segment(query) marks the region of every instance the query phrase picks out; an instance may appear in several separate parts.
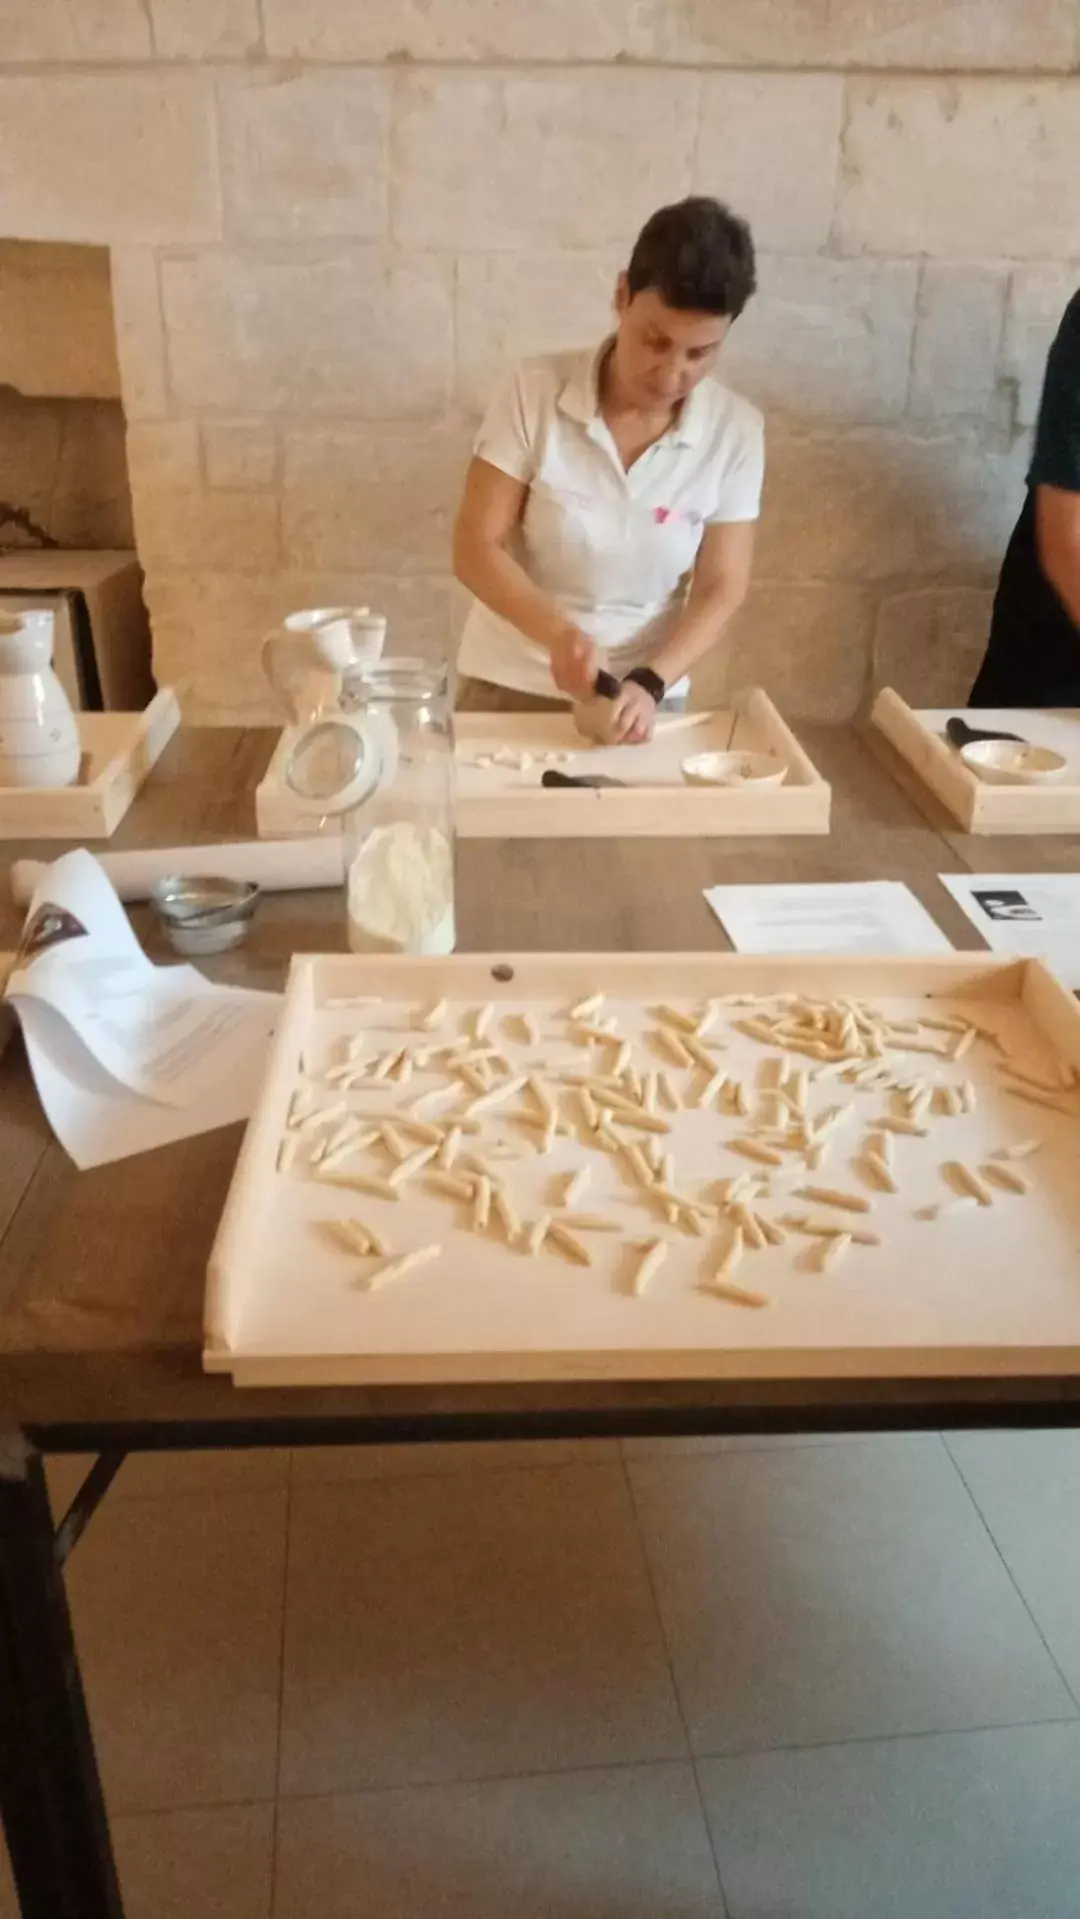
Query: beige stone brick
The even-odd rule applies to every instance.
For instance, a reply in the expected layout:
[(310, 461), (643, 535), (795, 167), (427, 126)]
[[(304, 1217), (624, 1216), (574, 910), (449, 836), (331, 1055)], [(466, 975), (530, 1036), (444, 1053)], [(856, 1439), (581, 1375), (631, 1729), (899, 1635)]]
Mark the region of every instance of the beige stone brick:
[(277, 496), (254, 488), (209, 491), (203, 484), (200, 466), (198, 424), (191, 421), (133, 424), (128, 435), (128, 454), (138, 551), (147, 571), (187, 567), (256, 573), (276, 569), (279, 559)]
[(1080, 284), (1080, 259), (1068, 265), (1049, 264), (1017, 269), (1011, 278), (1007, 303), (1001, 368), (1006, 378), (1015, 383), (1017, 424), (1026, 427), (1036, 423), (1045, 374), (1047, 357), (1068, 301)]
[(512, 251), (546, 247), (597, 248), (631, 242), (640, 224), (657, 206), (688, 192), (699, 83), (691, 74), (621, 68), (616, 71), (509, 75), (430, 72), (401, 79), (395, 126), (391, 221), (393, 236), (406, 246)]
[(526, 356), (572, 349), (600, 340), (613, 324), (612, 308), (618, 274), (627, 261), (623, 249), (600, 252), (560, 252), (463, 255), (458, 264), (456, 297), (457, 367), (457, 397), (474, 413), (484, 408), (506, 366)]
[(694, 189), (719, 197), (750, 222), (758, 246), (810, 253), (827, 242), (833, 218), (839, 165), (843, 82), (837, 75), (721, 73), (706, 76), (703, 85), (699, 139), (694, 165)]
[(257, 52), (262, 41), (257, 0), (148, 0), (156, 52), (166, 58), (191, 59), (243, 59)]
[(931, 419), (967, 415), (989, 419), (996, 411), (996, 386), (1004, 315), (1007, 269), (993, 266), (957, 266), (927, 262), (919, 291), (909, 405), (913, 417)]
[(211, 239), (219, 232), (220, 222), (210, 88), (199, 75), (134, 72), (125, 74), (54, 74), (0, 79), (0, 231), (12, 237), (130, 244)]
[(771, 255), (760, 260), (759, 291), (724, 343), (720, 367), (720, 377), (763, 407), (809, 418), (862, 422), (893, 419), (903, 414), (907, 392), (917, 279), (915, 262), (858, 261)]
[(549, 60), (561, 63), (648, 57), (654, 47), (654, 0), (593, 0), (585, 7), (577, 0), (467, 0), (303, 0), (263, 0), (268, 52), (275, 56), (357, 61), (405, 58), (421, 61)]
[(870, 656), (875, 594), (868, 588), (828, 581), (793, 585), (757, 584), (714, 657), (707, 659), (694, 675), (696, 699), (720, 701), (752, 685), (763, 686), (784, 714), (796, 719), (839, 720), (850, 718), (863, 699)]
[(124, 407), (128, 420), (159, 418), (168, 412), (168, 403), (164, 335), (155, 256), (151, 250), (125, 247), (113, 250), (110, 256), (112, 301)]
[(1080, 81), (1019, 81), (983, 79), (960, 81), (897, 80), (849, 82), (849, 107), (839, 205), (839, 234), (844, 250), (973, 259), (1058, 257), (1080, 251), (1080, 194), (1070, 188), (1080, 175)]
[(343, 248), (319, 257), (256, 257), (236, 252), (162, 261), (161, 280), (173, 393), (181, 406), (247, 412), (354, 413), (373, 418), (431, 414), (445, 406), (452, 380), (452, 267), (442, 257), (390, 255), (376, 248)]
[(777, 426), (770, 431), (764, 505), (757, 567), (758, 577), (772, 581), (825, 580), (942, 579), (978, 585), (994, 579), (1023, 495), (1029, 448), (1025, 439), (1007, 447), (965, 425), (939, 431), (886, 427), (800, 433)]
[(107, 251), (97, 248), (0, 241), (0, 384), (10, 384), (26, 395), (101, 398), (118, 397), (119, 381)]
[(339, 235), (373, 239), (384, 235), (387, 223), (387, 175), (391, 77), (388, 73), (360, 72), (345, 75), (317, 73), (223, 84), (220, 89), (221, 159), (227, 223), (232, 232), (259, 237), (291, 236), (303, 239)]
[(293, 570), (336, 568), (410, 574), (449, 571), (451, 526), (468, 457), (470, 433), (460, 425), (402, 425), (292, 433), (286, 435), (283, 504), (284, 563)]
[(151, 574), (146, 586), (158, 680), (178, 687), (187, 723), (280, 723), (281, 717), (260, 668), (260, 647), (265, 634), (277, 627), (288, 612), (315, 606), (367, 604), (388, 616), (387, 651), (435, 659), (447, 657), (451, 642), (450, 583), (446, 578), (404, 578), (370, 573), (278, 573), (264, 577), (188, 570), (179, 573)]
[(1076, 62), (1075, 17), (1070, 5), (1060, 0), (798, 0), (798, 5), (771, 5), (759, 0), (666, 0), (659, 13), (658, 50), (661, 57), (709, 64), (1000, 70), (1070, 69)]
[(208, 486), (217, 489), (263, 489), (275, 486), (277, 474), (277, 433), (272, 426), (260, 421), (208, 422), (201, 429), (204, 476)]
[(990, 590), (929, 587), (888, 595), (878, 611), (873, 656), (873, 689), (891, 685), (908, 701), (929, 708), (964, 702), (983, 658), (989, 634), (993, 595)]
[(141, 0), (79, 0), (76, 6), (68, 0), (3, 0), (1, 59), (11, 63), (46, 61), (105, 61), (147, 58), (151, 52), (150, 30)]

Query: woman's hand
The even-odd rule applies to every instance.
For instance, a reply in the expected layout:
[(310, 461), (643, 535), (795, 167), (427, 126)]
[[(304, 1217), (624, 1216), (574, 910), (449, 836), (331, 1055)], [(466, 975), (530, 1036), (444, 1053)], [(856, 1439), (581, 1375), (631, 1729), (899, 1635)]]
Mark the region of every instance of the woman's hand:
[(557, 689), (577, 701), (588, 700), (593, 696), (597, 674), (602, 665), (601, 653), (594, 641), (580, 629), (572, 626), (550, 644), (552, 678)]
[(620, 744), (641, 744), (651, 740), (655, 724), (657, 707), (651, 694), (634, 681), (623, 682), (617, 697), (613, 703), (612, 726), (615, 739)]

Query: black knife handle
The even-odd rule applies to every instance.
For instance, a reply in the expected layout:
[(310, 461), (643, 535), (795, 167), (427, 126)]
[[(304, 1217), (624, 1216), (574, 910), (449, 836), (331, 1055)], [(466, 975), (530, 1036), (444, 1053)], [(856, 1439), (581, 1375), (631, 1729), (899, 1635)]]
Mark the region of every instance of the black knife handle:
[(971, 727), (966, 721), (957, 716), (949, 719), (946, 724), (946, 734), (952, 744), (958, 748), (979, 742), (1000, 740), (1026, 744), (1022, 737), (1014, 733), (997, 730), (984, 730)]

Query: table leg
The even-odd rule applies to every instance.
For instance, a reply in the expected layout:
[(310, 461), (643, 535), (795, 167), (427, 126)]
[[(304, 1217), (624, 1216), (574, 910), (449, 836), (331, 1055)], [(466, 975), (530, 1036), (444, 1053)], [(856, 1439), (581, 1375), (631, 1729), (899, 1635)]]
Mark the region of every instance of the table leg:
[(54, 1533), (41, 1457), (19, 1432), (0, 1431), (0, 1807), (23, 1919), (124, 1919), (104, 1803)]

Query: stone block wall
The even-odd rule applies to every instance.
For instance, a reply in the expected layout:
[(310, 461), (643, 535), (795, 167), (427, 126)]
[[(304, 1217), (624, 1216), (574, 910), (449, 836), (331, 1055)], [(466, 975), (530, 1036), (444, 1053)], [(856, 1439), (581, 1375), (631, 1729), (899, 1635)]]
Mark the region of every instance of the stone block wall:
[(471, 433), (485, 394), (513, 355), (592, 340), (605, 328), (615, 273), (641, 220), (659, 203), (695, 189), (717, 193), (752, 220), (761, 253), (761, 292), (730, 338), (726, 375), (768, 413), (769, 471), (754, 598), (702, 680), (710, 697), (747, 678), (766, 684), (794, 715), (846, 716), (882, 677), (932, 702), (963, 691), (982, 646), (995, 568), (1019, 504), (1047, 344), (1080, 268), (1080, 5), (1070, 0), (530, 0), (84, 0), (4, 0), (0, 74), (0, 237), (108, 246), (137, 536), (146, 571), (159, 675), (182, 685), (189, 715), (212, 720), (266, 710), (256, 659), (260, 635), (290, 607), (350, 597), (386, 608), (397, 649), (452, 650), (463, 607), (448, 573), (448, 530)]

